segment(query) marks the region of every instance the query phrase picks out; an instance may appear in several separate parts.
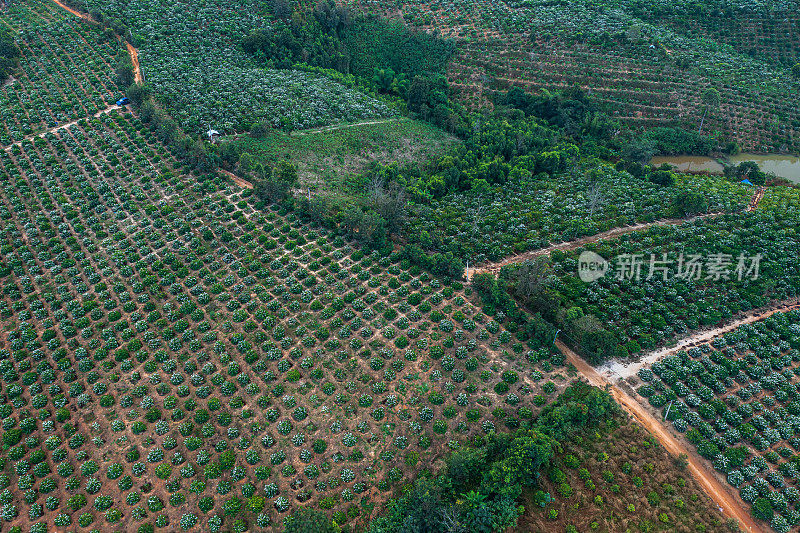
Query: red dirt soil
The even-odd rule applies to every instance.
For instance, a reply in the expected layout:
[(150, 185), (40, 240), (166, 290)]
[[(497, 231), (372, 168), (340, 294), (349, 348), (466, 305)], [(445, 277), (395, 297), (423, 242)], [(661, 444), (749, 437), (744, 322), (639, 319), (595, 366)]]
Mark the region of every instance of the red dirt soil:
[(82, 19), (92, 22), (94, 22), (90, 15), (80, 12), (66, 5), (58, 0), (53, 0), (54, 4), (55, 3), (65, 10)]
[(253, 184), (248, 181), (243, 179), (232, 173), (228, 171), (220, 169), (221, 173), (230, 178), (238, 185), (243, 188), (253, 189)]
[(129, 43), (126, 42), (126, 47), (129, 53), (131, 60), (133, 68), (134, 74), (134, 80), (136, 84), (141, 84), (143, 80), (142, 74), (138, 58), (138, 50)]

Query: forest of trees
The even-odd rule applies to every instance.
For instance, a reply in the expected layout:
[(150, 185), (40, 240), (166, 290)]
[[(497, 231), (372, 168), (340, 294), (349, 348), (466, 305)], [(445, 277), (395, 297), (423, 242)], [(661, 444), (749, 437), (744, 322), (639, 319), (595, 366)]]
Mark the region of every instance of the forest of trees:
[(395, 96), (405, 102), (409, 111), (451, 132), (464, 131), (463, 110), (449, 99), (447, 82), (443, 74), (448, 61), (455, 50), (454, 43), (423, 32), (412, 31), (404, 24), (361, 14), (352, 15), (346, 7), (336, 5), (330, 0), (319, 2), (312, 10), (297, 6), (293, 9), (280, 3), (273, 3), (274, 20), (271, 27), (258, 30), (245, 37), (242, 42), (242, 48), (264, 67), (286, 69), (303, 65), (333, 70), (346, 75), (352, 75), (362, 87), (375, 92)]

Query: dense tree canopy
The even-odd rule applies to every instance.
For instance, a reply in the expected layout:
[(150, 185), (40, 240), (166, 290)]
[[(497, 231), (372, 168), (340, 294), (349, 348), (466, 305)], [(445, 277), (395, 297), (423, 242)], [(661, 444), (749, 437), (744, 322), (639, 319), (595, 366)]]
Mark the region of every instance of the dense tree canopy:
[(11, 75), (19, 63), (20, 51), (14, 40), (13, 35), (5, 29), (0, 27), (0, 83), (4, 82), (7, 77)]

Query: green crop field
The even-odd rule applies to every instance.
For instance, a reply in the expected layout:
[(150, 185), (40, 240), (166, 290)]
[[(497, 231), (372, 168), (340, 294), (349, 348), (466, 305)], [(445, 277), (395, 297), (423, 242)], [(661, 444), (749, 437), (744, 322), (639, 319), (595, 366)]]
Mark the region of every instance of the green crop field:
[[(620, 530), (676, 531), (680, 530), (731, 531), (701, 487), (695, 484), (684, 466), (673, 458), (637, 425), (618, 419), (613, 419), (600, 429), (579, 435), (560, 452), (550, 467), (539, 491), (526, 494), (526, 512), (521, 517), (516, 531), (534, 531), (563, 530), (567, 531)], [(540, 503), (549, 499), (553, 500), (543, 508)]]
[[(7, 329), (2, 362), (8, 413), (4, 423), (10, 472), (4, 479), (12, 501), (5, 507), (9, 522), (133, 528), (140, 522), (197, 524), (203, 528), (233, 527), (228, 516), (240, 514), (264, 527), (301, 501), (349, 514), (340, 524), (367, 512), (420, 461), (428, 463), (473, 435), (493, 429), (504, 420), (533, 417), (532, 400), (554, 394), (546, 373), (534, 380), (521, 380), (509, 357), (513, 337), (477, 309), (459, 286), (445, 286), (394, 258), (362, 254), (325, 230), (314, 230), (283, 214), (254, 212), (248, 201), (208, 177), (186, 175), (135, 119), (111, 113), (4, 152), (0, 164), (8, 179), (3, 189), (3, 321)], [(365, 494), (377, 487), (373, 503), (363, 508)]]
[(742, 326), (705, 344), (675, 354), (639, 371), (640, 385), (637, 391), (659, 410), (669, 402), (674, 404), (666, 418), (694, 444), (701, 455), (713, 461), (713, 465), (753, 508), (754, 515), (769, 521), (775, 531), (788, 531), (800, 522), (800, 514), (795, 506), (799, 496), (795, 484), (800, 440), (797, 436), (797, 365), (800, 327), (796, 310), (776, 315), (756, 324)]
[(114, 103), (120, 90), (113, 81), (114, 67), (123, 50), (114, 39), (93, 28), (80, 23), (73, 17), (48, 0), (34, 1), (15, 5), (2, 15), (4, 24), (16, 31), (22, 54), (20, 69), (13, 81), (5, 83), (0, 90), (0, 145), (7, 145), (33, 133), (94, 114)]
[[(0, 0), (0, 530), (12, 533), (188, 532), (391, 533), (799, 531), (797, 382), (800, 188), (746, 160), (727, 160), (741, 149), (781, 153), (790, 165), (798, 145), (798, 8), (793, 2), (520, 2), (271, 0), (222, 2)], [(647, 276), (649, 257), (713, 256), (735, 270), (693, 278)], [(639, 257), (642, 276), (582, 277), (600, 258)], [(656, 155), (712, 156), (722, 172), (679, 171), (649, 162)], [(758, 256), (760, 268), (740, 276), (745, 259)]]

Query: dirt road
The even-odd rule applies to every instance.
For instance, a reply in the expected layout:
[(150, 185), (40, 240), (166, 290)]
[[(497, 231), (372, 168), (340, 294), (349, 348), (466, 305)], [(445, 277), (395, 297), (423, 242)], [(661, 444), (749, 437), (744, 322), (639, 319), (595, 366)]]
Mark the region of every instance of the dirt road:
[[(78, 119), (54, 127), (35, 134), (28, 135), (21, 140), (13, 143), (3, 148), (6, 152), (14, 146), (20, 146), (25, 140), (29, 140), (38, 137), (43, 137), (48, 133), (54, 132), (77, 124), (82, 119)], [(112, 105), (92, 115), (92, 117), (97, 118), (112, 111), (123, 108), (120, 106), (116, 105)]]
[(54, 4), (55, 3), (65, 10), (76, 16), (80, 18), (91, 22), (95, 22), (93, 18), (89, 14), (80, 12), (68, 6), (59, 0), (53, 0)]
[(659, 349), (645, 354), (636, 362), (625, 362), (617, 360), (611, 360), (598, 367), (596, 371), (606, 379), (625, 379), (635, 375), (641, 368), (649, 366), (666, 356), (677, 352), (709, 341), (742, 325), (760, 321), (778, 312), (784, 312), (800, 308), (800, 299), (794, 298), (784, 302), (776, 303), (766, 307), (752, 310), (724, 325), (710, 329), (697, 331), (679, 340), (676, 345)]
[(765, 187), (759, 187), (754, 194), (748, 207), (746, 211), (750, 212), (754, 211), (757, 207), (758, 203), (760, 202), (764, 195), (765, 191)]
[(675, 457), (685, 453), (688, 459), (688, 470), (727, 517), (737, 519), (742, 530), (753, 533), (768, 533), (769, 528), (755, 521), (738, 497), (725, 487), (714, 475), (701, 457), (687, 447), (674, 436), (638, 402), (623, 390), (610, 382), (560, 340), (556, 340), (556, 345), (566, 358), (590, 384), (608, 390), (617, 403), (660, 442), (663, 447)]
[(222, 169), (219, 169), (221, 173), (230, 178), (238, 185), (243, 188), (253, 189), (253, 184), (246, 180), (245, 180), (230, 172)]
[[(650, 227), (680, 224), (686, 222), (690, 222), (700, 219), (718, 216), (723, 213), (711, 213), (703, 215), (680, 219), (667, 219), (615, 228), (598, 234), (560, 243), (543, 248), (507, 257), (497, 262), (491, 263), (484, 266), (466, 270), (465, 275), (469, 281), (476, 273), (490, 273), (497, 278), (502, 267), (507, 265), (521, 263), (539, 256), (548, 255), (556, 250), (572, 250), (590, 243), (613, 238), (629, 233), (644, 230)], [(766, 192), (764, 187), (759, 187), (755, 192), (746, 210), (748, 212), (754, 211)]]
[(718, 216), (722, 213), (712, 213), (689, 218), (667, 219), (614, 228), (605, 232), (568, 241), (516, 255), (507, 257), (497, 262), (488, 264), (482, 267), (468, 269), (466, 273), (467, 279), (471, 279), (474, 274), (489, 273), (497, 277), (502, 267), (507, 265), (521, 263), (539, 256), (548, 255), (556, 250), (572, 250), (590, 243), (613, 238), (630, 233), (644, 230), (650, 227), (672, 225), (690, 222), (701, 219)]
[(143, 82), (143, 78), (138, 58), (138, 50), (129, 43), (126, 42), (126, 47), (129, 53), (134, 73), (134, 81), (136, 84), (140, 84)]

